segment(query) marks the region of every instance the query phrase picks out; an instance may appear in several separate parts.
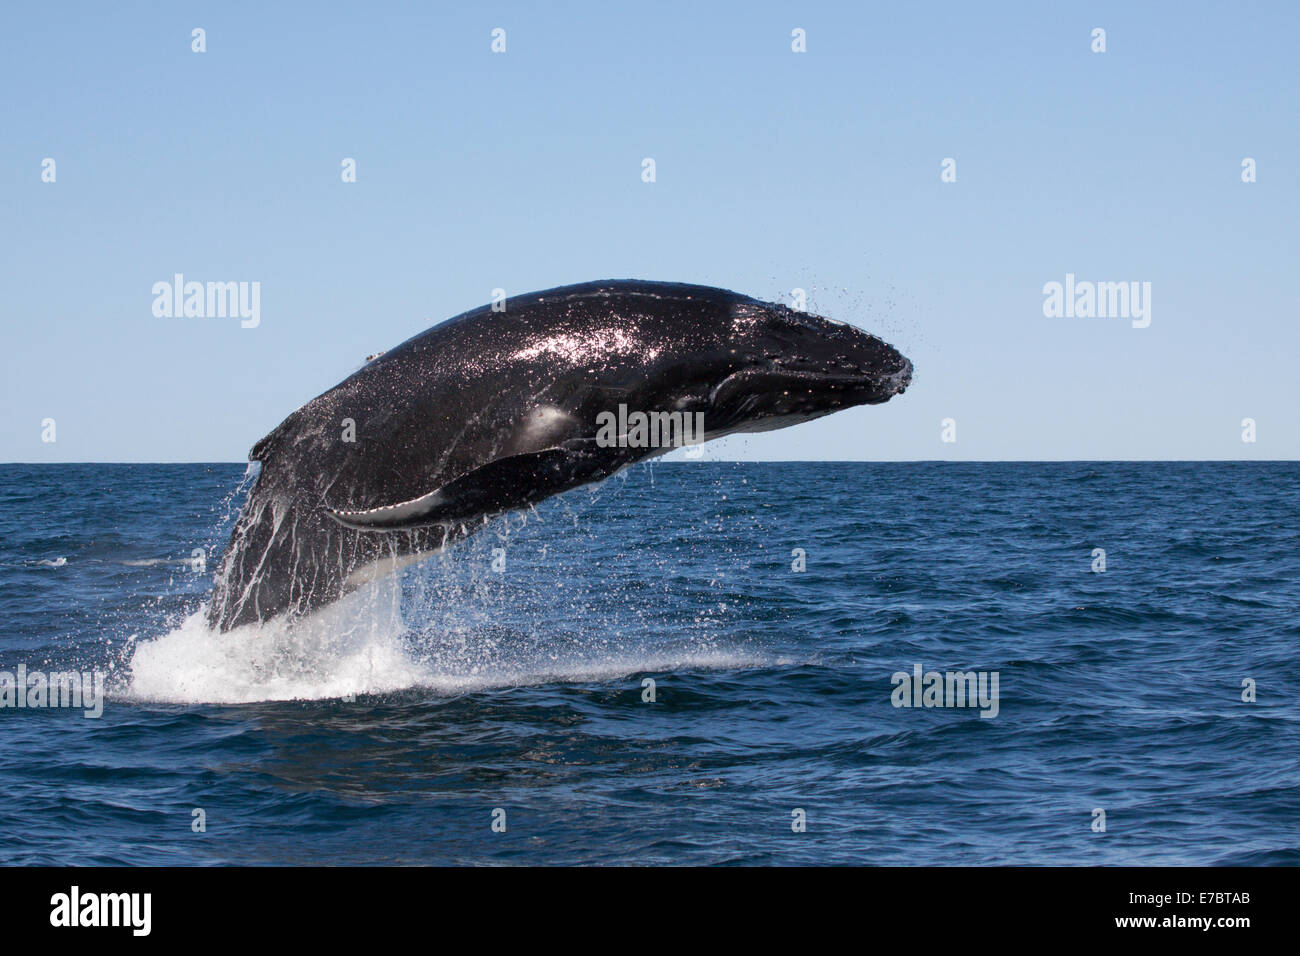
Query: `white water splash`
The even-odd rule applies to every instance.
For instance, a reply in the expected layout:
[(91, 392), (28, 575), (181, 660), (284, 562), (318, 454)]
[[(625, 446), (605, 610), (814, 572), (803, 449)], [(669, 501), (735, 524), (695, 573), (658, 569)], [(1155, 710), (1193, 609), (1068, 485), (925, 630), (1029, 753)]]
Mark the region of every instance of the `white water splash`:
[(161, 637), (137, 645), (130, 662), (131, 680), (126, 693), (134, 698), (182, 703), (247, 703), (272, 700), (315, 699), (390, 692), (418, 684), (425, 674), (404, 652), (401, 639), (404, 632), (395, 586), (365, 588), (289, 627), (282, 618), (221, 633), (206, 626), (206, 606), (185, 620), (180, 627)]
[[(133, 644), (124, 694), (135, 699), (184, 704), (244, 704), (268, 701), (315, 700), (416, 691), (447, 695), (552, 683), (616, 681), (638, 673), (665, 675), (684, 670), (729, 670), (785, 664), (735, 634), (719, 643), (714, 608), (651, 633), (632, 602), (600, 580), (573, 573), (594, 549), (579, 519), (612, 485), (604, 483), (558, 498), (543, 511), (560, 519), (557, 532), (542, 542), (511, 548), (512, 588), (504, 588), (505, 577), (489, 570), (494, 547), (506, 548), (532, 517), (545, 524), (538, 509), (497, 521), (494, 536), (484, 532), (461, 546), (452, 561), (443, 553), (402, 572), (373, 581), (290, 626), (281, 618), (220, 633), (207, 627), (205, 606), (163, 636)], [(249, 486), (251, 468), (240, 488)]]
[(588, 647), (528, 642), (523, 646), (499, 646), (498, 639), (471, 627), (433, 634), (414, 633), (401, 616), (401, 582), (391, 577), (349, 595), (290, 627), (279, 620), (218, 632), (207, 627), (204, 608), (187, 618), (178, 628), (154, 640), (136, 643), (129, 665), (131, 676), (124, 695), (141, 700), (186, 704), (243, 704), (270, 701), (331, 699), (421, 689), (444, 695), (550, 683), (612, 681), (635, 673), (747, 668), (774, 663), (766, 657), (687, 640), (667, 647), (620, 647), (601, 640)]

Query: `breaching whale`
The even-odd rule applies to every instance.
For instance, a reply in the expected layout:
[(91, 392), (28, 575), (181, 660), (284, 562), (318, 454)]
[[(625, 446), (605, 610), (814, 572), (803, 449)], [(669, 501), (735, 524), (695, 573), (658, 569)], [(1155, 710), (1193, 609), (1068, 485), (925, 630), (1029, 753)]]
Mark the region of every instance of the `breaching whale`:
[(703, 422), (704, 438), (785, 427), (856, 405), (883, 403), (910, 383), (912, 363), (879, 338), (842, 323), (710, 286), (610, 279), (518, 296), (456, 316), (376, 356), (347, 379), (299, 408), (253, 446), (249, 458), (262, 464), (219, 565), (208, 611), (208, 624), (220, 631), (282, 615), (303, 616), (364, 583), (427, 556), (465, 537), (489, 517), (610, 476), (625, 466), (670, 450), (673, 443), (614, 433), (639, 413), (642, 420)]

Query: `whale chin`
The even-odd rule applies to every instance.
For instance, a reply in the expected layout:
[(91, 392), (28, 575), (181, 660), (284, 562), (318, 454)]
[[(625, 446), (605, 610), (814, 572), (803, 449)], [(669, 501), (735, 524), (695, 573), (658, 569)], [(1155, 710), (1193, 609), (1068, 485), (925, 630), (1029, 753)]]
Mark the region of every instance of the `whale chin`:
[(708, 438), (739, 432), (750, 433), (765, 432), (804, 423), (841, 410), (861, 405), (880, 404), (904, 392), (910, 383), (913, 369), (910, 361), (898, 355), (899, 362), (887, 373), (878, 375), (763, 368), (744, 369), (731, 375), (715, 388), (711, 398), (714, 411), (709, 417), (720, 425), (717, 431), (705, 433)]

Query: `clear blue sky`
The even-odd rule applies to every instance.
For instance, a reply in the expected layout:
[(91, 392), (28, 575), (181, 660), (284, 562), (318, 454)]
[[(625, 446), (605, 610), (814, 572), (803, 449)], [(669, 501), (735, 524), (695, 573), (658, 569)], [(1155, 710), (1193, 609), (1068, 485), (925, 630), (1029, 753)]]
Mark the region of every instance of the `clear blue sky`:
[[(256, 438), (378, 351), (490, 297), (597, 278), (634, 277), (708, 283), (771, 299), (805, 287), (811, 309), (882, 334), (916, 362), (913, 389), (885, 406), (852, 410), (792, 430), (725, 440), (708, 457), (817, 459), (1294, 458), (1300, 450), (1300, 184), (1300, 3), (1270, 3), (304, 4), (216, 3), (6, 4), (0, 16), (3, 409), (0, 461), (242, 461)], [(261, 326), (244, 330), (235, 319), (155, 318), (151, 286), (180, 272), (189, 279), (261, 282)], [(1135, 330), (1127, 319), (1045, 318), (1042, 287), (1070, 272), (1086, 280), (1151, 282), (1151, 327)], [(940, 442), (940, 419), (957, 420), (957, 443)], [(507, 53), (490, 52), (492, 28), (507, 29)], [(342, 158), (356, 158), (358, 182), (340, 182)], [(792, 28), (807, 30), (807, 53), (790, 52)], [(1242, 418), (1257, 419), (1258, 442), (1241, 442)], [(1090, 51), (1093, 27), (1107, 30), (1107, 53)], [(191, 53), (192, 28), (206, 29), (207, 53)], [(1241, 182), (1242, 158), (1256, 159), (1258, 182)], [(944, 157), (957, 160), (957, 182), (939, 181)], [(641, 159), (656, 159), (657, 182), (641, 182)], [(57, 182), (41, 182), (43, 158), (56, 159)], [(44, 418), (57, 420), (57, 442), (40, 441)]]

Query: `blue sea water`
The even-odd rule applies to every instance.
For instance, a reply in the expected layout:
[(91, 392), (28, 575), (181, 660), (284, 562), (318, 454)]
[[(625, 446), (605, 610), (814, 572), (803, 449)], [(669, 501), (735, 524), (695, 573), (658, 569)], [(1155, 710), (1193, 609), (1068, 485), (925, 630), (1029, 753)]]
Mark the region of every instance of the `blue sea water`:
[[(515, 863), (968, 864), (1300, 864), (1300, 618), (1300, 466), (1295, 463), (759, 464), (684, 462), (647, 465), (490, 524), (461, 546), (350, 598), (300, 627), (209, 633), (197, 615), (247, 479), (240, 465), (0, 465), (0, 670), (103, 669), (111, 687), (98, 720), (71, 709), (0, 708), (0, 862), (11, 864)], [(999, 675), (997, 716), (973, 708), (895, 707), (893, 674), (974, 669)], [(1243, 701), (1243, 681), (1254, 681), (1257, 700)]]

